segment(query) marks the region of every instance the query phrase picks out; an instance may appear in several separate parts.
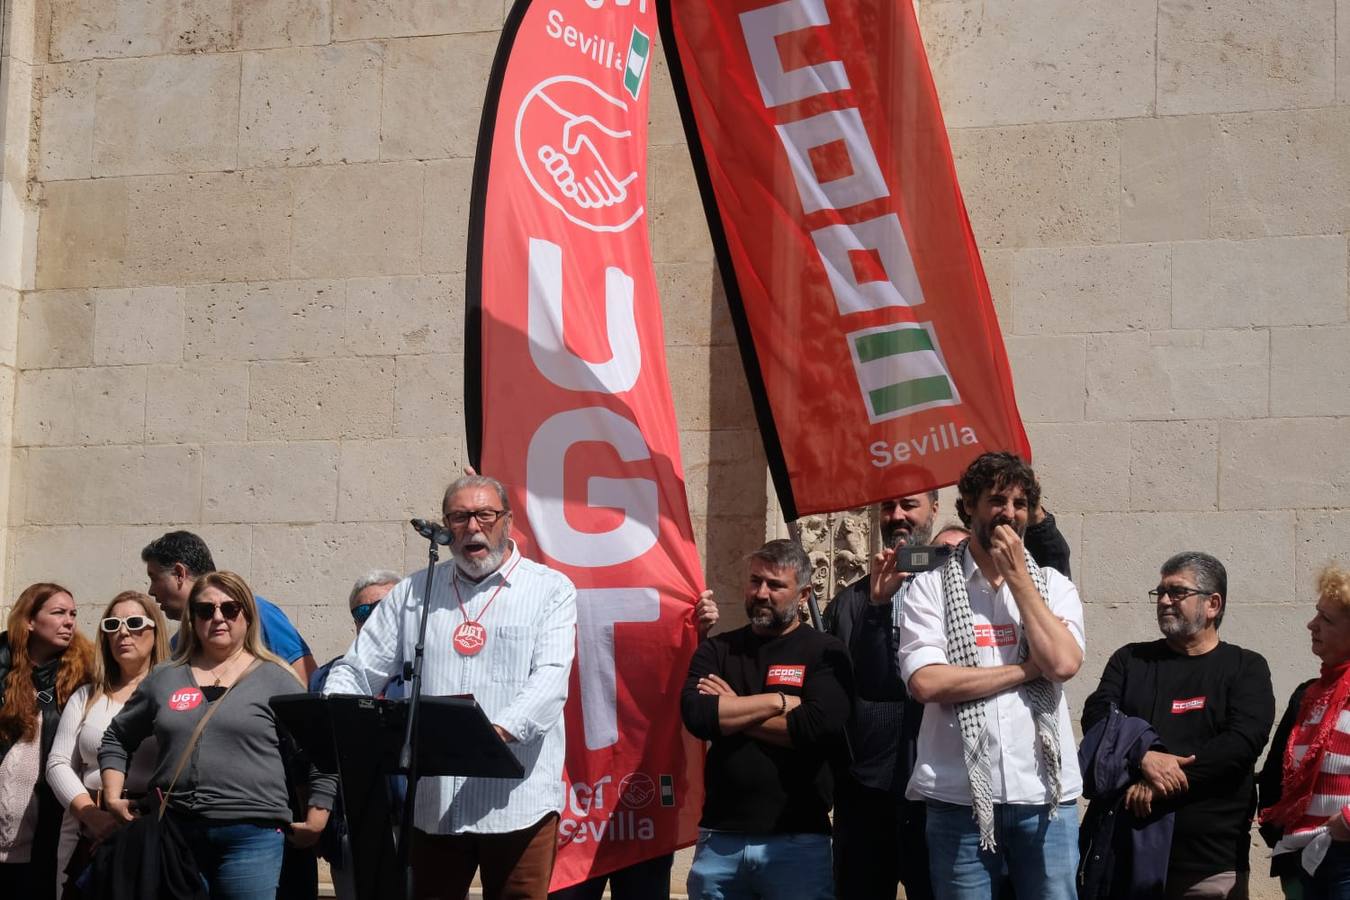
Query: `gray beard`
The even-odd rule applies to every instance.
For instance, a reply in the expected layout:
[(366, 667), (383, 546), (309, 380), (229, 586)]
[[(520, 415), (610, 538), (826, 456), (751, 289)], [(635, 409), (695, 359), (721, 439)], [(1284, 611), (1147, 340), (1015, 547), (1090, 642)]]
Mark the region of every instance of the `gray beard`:
[(1190, 618), (1180, 614), (1164, 617), (1159, 615), (1158, 622), (1160, 631), (1165, 637), (1174, 638), (1184, 638), (1193, 636), (1204, 630), (1206, 623), (1203, 605), (1197, 609), (1196, 615)]
[(772, 606), (767, 605), (762, 607), (754, 608), (748, 611), (748, 617), (751, 624), (756, 627), (766, 629), (781, 630), (790, 625), (797, 615), (796, 610), (791, 610), (780, 616)]
[(499, 546), (494, 547), (490, 546), (487, 555), (480, 560), (475, 560), (456, 554), (454, 559), (457, 567), (470, 579), (479, 580), (494, 572), (503, 564), (509, 544), (504, 539)]

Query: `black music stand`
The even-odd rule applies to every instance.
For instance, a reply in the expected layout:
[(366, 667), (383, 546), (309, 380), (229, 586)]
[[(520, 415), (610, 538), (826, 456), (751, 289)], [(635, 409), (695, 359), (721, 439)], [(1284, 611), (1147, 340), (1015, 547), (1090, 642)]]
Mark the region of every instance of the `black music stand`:
[[(395, 827), (389, 776), (401, 774), (398, 763), (406, 722), (408, 701), (375, 699), (367, 696), (295, 694), (275, 697), (269, 702), (279, 719), (321, 772), (339, 774), (350, 843), (354, 882), (359, 900), (382, 900), (402, 895), (405, 875), (399, 868), (394, 840)], [(524, 768), (497, 734), (484, 712), (472, 698), (423, 696), (418, 716), (417, 765), (420, 776), (449, 775), (521, 779), (525, 774)]]

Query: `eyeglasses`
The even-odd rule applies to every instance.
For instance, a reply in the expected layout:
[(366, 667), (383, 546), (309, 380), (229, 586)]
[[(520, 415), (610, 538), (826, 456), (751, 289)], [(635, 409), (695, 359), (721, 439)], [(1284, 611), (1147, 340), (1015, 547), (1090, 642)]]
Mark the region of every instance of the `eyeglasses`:
[(197, 619), (204, 622), (212, 620), (217, 609), (226, 621), (233, 621), (239, 616), (243, 609), (243, 604), (238, 601), (224, 601), (218, 605), (202, 601), (191, 603), (192, 612)]
[(380, 601), (373, 603), (369, 603), (359, 604), (351, 610), (351, 614), (354, 621), (357, 625), (363, 625), (369, 618)]
[(444, 519), (447, 524), (453, 527), (462, 527), (467, 524), (470, 518), (476, 519), (479, 524), (485, 528), (493, 525), (501, 518), (509, 514), (507, 510), (485, 508), (471, 511), (457, 511), (444, 514)]
[(133, 615), (124, 618), (114, 617), (108, 617), (103, 619), (100, 624), (101, 631), (108, 634), (117, 633), (123, 626), (130, 632), (134, 633), (155, 628), (155, 623), (151, 618), (141, 615)]
[(1177, 585), (1171, 586), (1160, 586), (1148, 592), (1148, 596), (1155, 601), (1163, 597), (1168, 597), (1173, 603), (1178, 603), (1194, 595), (1208, 596), (1211, 592)]

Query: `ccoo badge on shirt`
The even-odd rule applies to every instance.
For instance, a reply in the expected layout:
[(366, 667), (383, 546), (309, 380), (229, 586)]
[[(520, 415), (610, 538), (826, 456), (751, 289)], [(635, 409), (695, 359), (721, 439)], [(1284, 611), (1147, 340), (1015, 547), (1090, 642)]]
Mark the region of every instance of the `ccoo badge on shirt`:
[(974, 624), (974, 634), (977, 646), (984, 647), (999, 647), (1016, 645), (1018, 641), (1015, 623), (1005, 624)]
[(1173, 700), (1171, 708), (1172, 714), (1181, 714), (1194, 711), (1203, 710), (1206, 698), (1202, 696), (1193, 698)]
[(800, 687), (804, 684), (805, 665), (773, 665), (768, 668), (765, 682), (765, 686), (785, 686)]

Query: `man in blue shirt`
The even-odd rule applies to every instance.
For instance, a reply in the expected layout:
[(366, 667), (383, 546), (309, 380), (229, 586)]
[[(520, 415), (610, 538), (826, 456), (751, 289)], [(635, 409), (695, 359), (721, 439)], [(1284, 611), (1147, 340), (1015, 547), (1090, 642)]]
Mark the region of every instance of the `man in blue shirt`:
[[(148, 544), (141, 552), (149, 580), (148, 592), (172, 621), (181, 621), (188, 597), (197, 578), (216, 570), (209, 548), (199, 536), (187, 531), (175, 531), (167, 533)], [(306, 685), (317, 666), (309, 647), (282, 610), (264, 598), (255, 597), (259, 611), (263, 640), (268, 649), (288, 662)]]

